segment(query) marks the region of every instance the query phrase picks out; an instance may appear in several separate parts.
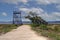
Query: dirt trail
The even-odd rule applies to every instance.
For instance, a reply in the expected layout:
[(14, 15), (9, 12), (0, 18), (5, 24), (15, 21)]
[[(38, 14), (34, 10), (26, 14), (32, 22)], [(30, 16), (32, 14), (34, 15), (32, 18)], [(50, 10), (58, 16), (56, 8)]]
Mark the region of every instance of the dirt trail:
[(12, 30), (12, 31), (5, 34), (1, 36), (0, 35), (0, 40), (47, 40), (47, 38), (40, 36), (36, 35), (34, 31), (32, 31), (29, 25), (23, 25), (21, 26), (16, 29)]

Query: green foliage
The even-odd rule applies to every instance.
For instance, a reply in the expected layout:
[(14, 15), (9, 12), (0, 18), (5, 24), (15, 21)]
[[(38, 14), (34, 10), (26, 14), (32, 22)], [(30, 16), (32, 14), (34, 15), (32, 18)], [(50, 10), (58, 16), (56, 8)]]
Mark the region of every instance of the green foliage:
[(60, 32), (60, 26), (55, 26), (54, 29), (54, 31), (59, 32)]
[(44, 36), (51, 38), (51, 40), (60, 40), (60, 35), (56, 34), (58, 33), (46, 31), (42, 31), (41, 34)]
[[(60, 23), (59, 25), (57, 24), (52, 24), (46, 25), (44, 20), (40, 17), (38, 17), (38, 16), (31, 13), (31, 16), (27, 17), (29, 19), (33, 22), (32, 23), (31, 25), (33, 30), (35, 30), (38, 34), (39, 36), (40, 34), (47, 37), (52, 38), (52, 40), (60, 40)], [(31, 17), (32, 15), (34, 17)]]
[[(36, 32), (38, 35), (41, 35), (50, 38), (51, 40), (60, 40), (60, 25), (57, 25), (55, 24), (55, 25), (52, 24), (52, 25), (45, 25), (45, 24), (40, 24), (40, 26), (34, 27), (34, 26), (32, 28), (33, 30), (36, 31)], [(33, 24), (32, 24), (33, 25)], [(34, 25), (35, 25), (35, 24)]]
[(43, 24), (47, 24), (47, 22), (40, 17), (39, 17), (37, 13), (29, 12), (29, 15), (24, 18), (26, 18), (30, 19), (34, 26), (35, 23), (36, 25), (39, 24), (37, 25)]
[(59, 28), (55, 26), (54, 29), (54, 31), (59, 31)]
[(3, 32), (3, 34), (8, 32), (12, 30), (13, 29), (15, 29), (19, 26), (15, 24), (9, 24), (11, 25), (7, 24), (0, 24), (0, 34), (2, 34)]
[(48, 30), (47, 25), (43, 24), (41, 24), (40, 27), (41, 29)]
[(33, 27), (38, 27), (40, 25), (38, 24), (34, 24), (34, 23), (30, 25)]

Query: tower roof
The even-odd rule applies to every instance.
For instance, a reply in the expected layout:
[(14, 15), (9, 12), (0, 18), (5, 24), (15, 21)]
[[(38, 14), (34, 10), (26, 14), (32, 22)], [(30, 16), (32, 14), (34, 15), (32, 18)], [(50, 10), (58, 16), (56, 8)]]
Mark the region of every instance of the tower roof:
[(21, 14), (21, 11), (14, 11), (13, 14)]

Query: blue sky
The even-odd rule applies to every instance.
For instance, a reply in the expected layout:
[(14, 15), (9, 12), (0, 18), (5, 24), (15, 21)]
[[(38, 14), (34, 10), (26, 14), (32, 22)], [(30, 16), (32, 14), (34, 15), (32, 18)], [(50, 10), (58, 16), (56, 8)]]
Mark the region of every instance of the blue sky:
[[(30, 11), (35, 12), (38, 14), (40, 15), (38, 16), (41, 16), (44, 20), (49, 21), (60, 21), (60, 0), (0, 0), (0, 21), (12, 21), (13, 17), (13, 11), (22, 11), (22, 16), (23, 16), (27, 15)], [(27, 19), (22, 18), (23, 21), (29, 20)]]

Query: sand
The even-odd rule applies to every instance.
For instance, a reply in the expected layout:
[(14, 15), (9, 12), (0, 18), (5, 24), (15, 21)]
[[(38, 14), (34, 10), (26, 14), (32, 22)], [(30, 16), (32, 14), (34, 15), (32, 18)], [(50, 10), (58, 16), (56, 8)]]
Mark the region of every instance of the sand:
[(14, 29), (11, 31), (5, 34), (0, 36), (0, 40), (48, 40), (48, 38), (42, 36), (38, 36), (32, 29), (31, 31), (31, 27), (28, 25), (24, 25), (20, 26), (16, 29)]

